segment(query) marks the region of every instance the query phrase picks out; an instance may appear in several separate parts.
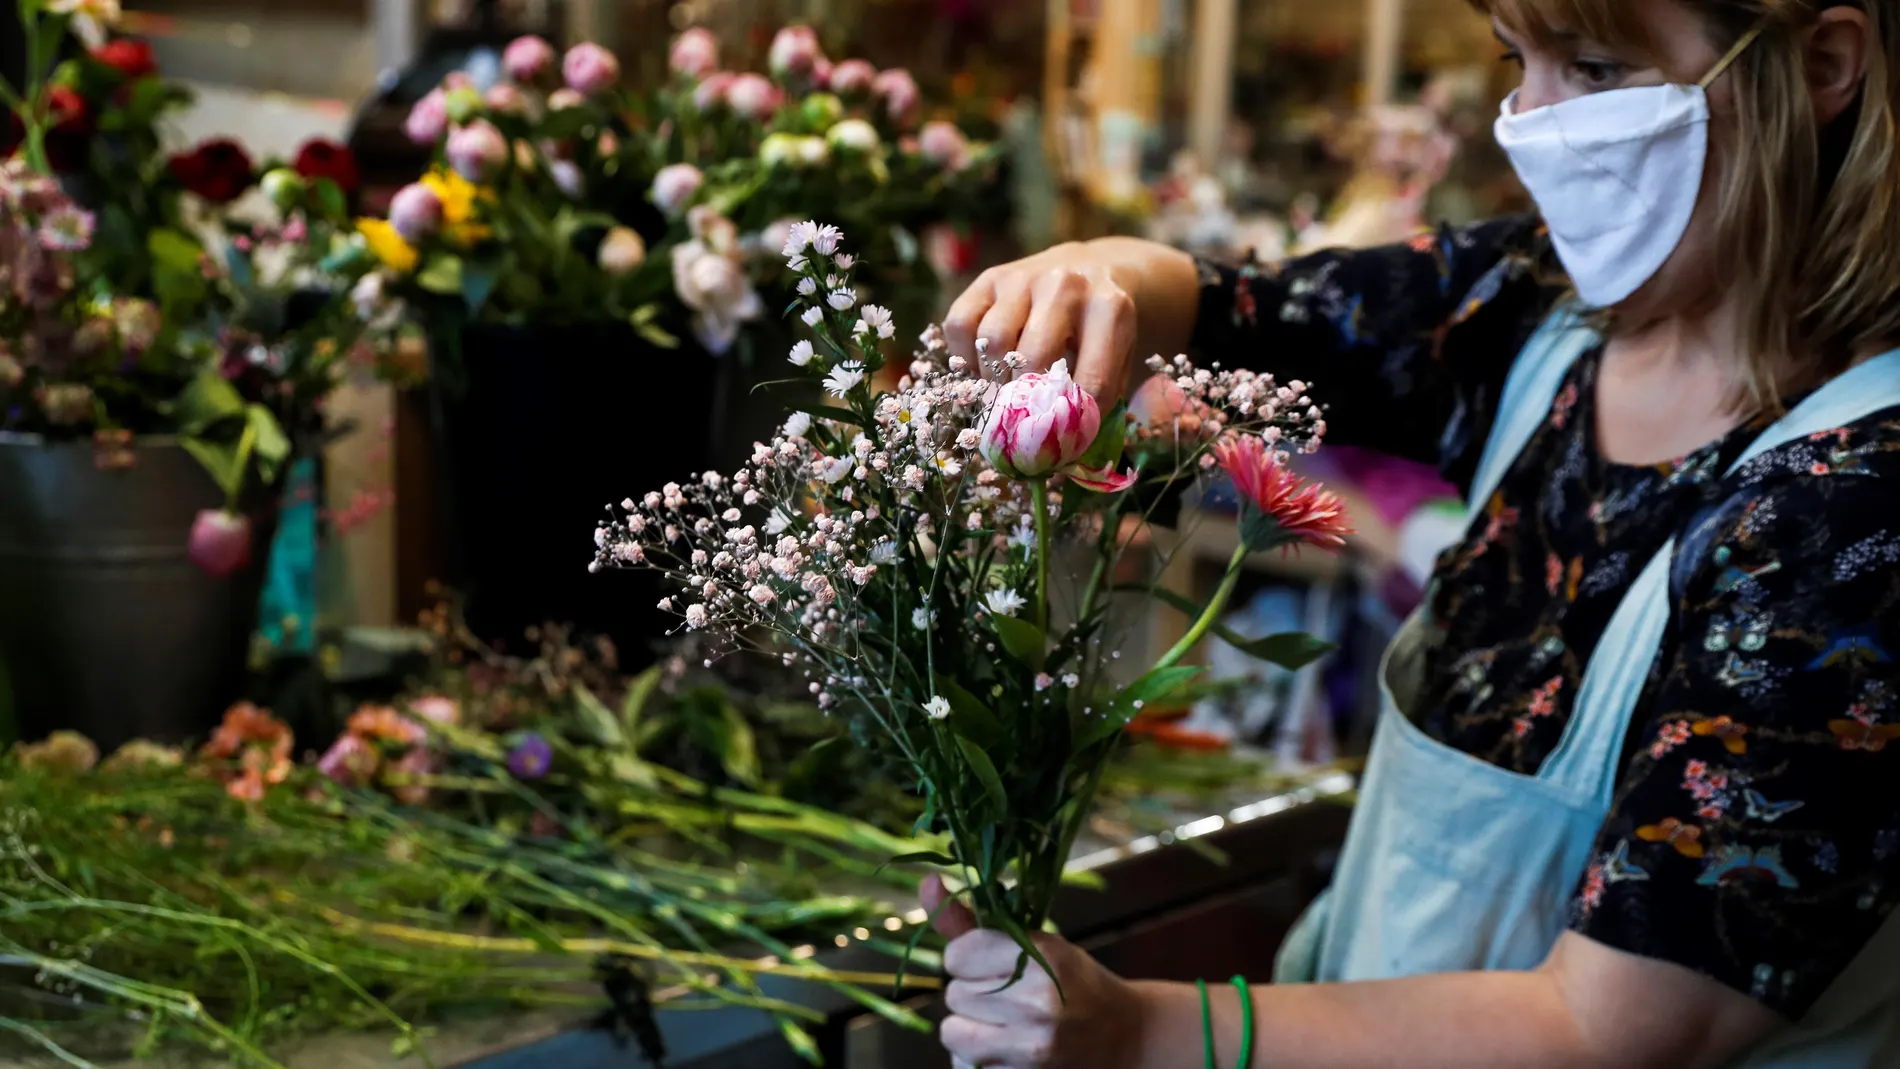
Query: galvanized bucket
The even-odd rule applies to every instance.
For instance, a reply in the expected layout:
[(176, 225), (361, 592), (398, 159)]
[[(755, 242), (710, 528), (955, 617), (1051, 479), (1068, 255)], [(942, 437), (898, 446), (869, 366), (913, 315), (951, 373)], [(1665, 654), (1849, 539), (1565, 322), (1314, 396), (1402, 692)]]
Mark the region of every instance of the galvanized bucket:
[(60, 728), (83, 732), (107, 751), (134, 737), (174, 743), (203, 737), (241, 691), (276, 512), (267, 502), (253, 511), (253, 559), (245, 569), (222, 581), (204, 574), (187, 559), (188, 534), (198, 511), (220, 507), (223, 497), (204, 469), (173, 439), (139, 440), (130, 469), (101, 472), (91, 443), (48, 443), (37, 436), (0, 434), (0, 689), (0, 710), (11, 705), (18, 735), (30, 741)]

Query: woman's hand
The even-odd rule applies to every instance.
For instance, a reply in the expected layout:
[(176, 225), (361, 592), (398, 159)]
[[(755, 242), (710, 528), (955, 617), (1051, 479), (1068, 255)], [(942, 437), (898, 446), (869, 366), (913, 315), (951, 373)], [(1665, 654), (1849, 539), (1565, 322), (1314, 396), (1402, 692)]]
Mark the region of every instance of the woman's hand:
[(1006, 934), (978, 928), (969, 910), (959, 903), (943, 904), (948, 894), (938, 876), (923, 882), (922, 903), (936, 915), (935, 927), (951, 941), (943, 959), (950, 981), (944, 998), (951, 1015), (942, 1024), (940, 1038), (961, 1069), (1118, 1069), (1139, 1052), (1146, 1008), (1137, 988), (1107, 970), (1079, 948), (1058, 937), (1038, 933), (1033, 939), (1061, 982), (1061, 995), (1050, 975), (1032, 960), (1017, 983), (1010, 984), (1023, 951)]
[[(1010, 377), (1002, 357), (1018, 350), (1027, 360), (1016, 372), (1040, 371), (1065, 357), (1072, 358), (1071, 376), (1106, 408), (1120, 401), (1142, 370), (1141, 362), (1153, 354), (1172, 356), (1182, 351), (1190, 338), (1198, 308), (1198, 269), (1189, 255), (1158, 243), (1115, 237), (1086, 243), (1069, 243), (983, 273), (953, 305), (943, 325), (951, 350), (993, 379)], [(987, 343), (988, 360), (978, 364), (977, 340)]]

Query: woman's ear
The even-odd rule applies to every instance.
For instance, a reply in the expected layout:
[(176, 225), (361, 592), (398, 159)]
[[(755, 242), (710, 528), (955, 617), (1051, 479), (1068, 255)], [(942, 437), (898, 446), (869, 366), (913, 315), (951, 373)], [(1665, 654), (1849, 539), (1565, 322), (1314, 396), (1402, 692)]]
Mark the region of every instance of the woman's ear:
[(1821, 11), (1816, 23), (1805, 32), (1804, 65), (1818, 124), (1824, 127), (1844, 112), (1856, 100), (1864, 81), (1869, 51), (1874, 45), (1872, 29), (1866, 13), (1857, 7), (1842, 5)]

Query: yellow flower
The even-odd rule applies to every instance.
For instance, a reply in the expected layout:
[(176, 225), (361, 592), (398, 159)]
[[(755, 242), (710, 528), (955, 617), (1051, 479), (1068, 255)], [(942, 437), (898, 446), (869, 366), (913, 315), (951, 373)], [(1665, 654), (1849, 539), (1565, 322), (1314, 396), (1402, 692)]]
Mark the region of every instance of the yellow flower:
[(357, 230), (364, 238), (371, 252), (385, 265), (401, 274), (409, 274), (415, 270), (419, 261), (419, 255), (416, 249), (405, 241), (387, 220), (364, 218), (357, 221)]
[(450, 242), (464, 249), (492, 235), (492, 228), (475, 220), (477, 201), (492, 203), (496, 197), (492, 190), (471, 183), (453, 171), (437, 167), (420, 180), (421, 184), (435, 193), (443, 208), (443, 232)]

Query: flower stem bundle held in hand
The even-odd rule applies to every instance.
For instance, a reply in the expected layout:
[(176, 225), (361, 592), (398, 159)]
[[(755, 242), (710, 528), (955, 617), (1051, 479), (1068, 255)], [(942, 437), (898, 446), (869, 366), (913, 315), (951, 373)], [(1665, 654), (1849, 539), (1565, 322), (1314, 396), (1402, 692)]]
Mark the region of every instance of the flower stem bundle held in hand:
[[(1104, 415), (1061, 364), (1003, 385), (975, 377), (932, 327), (894, 391), (875, 388), (894, 329), (888, 309), (860, 302), (852, 277), (857, 264), (834, 226), (796, 226), (783, 251), (798, 278), (795, 311), (812, 334), (791, 350), (790, 363), (822, 382), (833, 403), (793, 415), (771, 442), (757, 444), (750, 464), (729, 476), (709, 472), (624, 502), (598, 530), (596, 567), (643, 566), (662, 570), (682, 588), (661, 607), (727, 644), (764, 650), (805, 673), (821, 706), (849, 715), (854, 734), (895, 750), (913, 774), (927, 805), (919, 826), (948, 832), (949, 853), (905, 856), (952, 869), (967, 881), (976, 917), (1040, 959), (1030, 935), (1044, 926), (1066, 861), (1121, 730), (1148, 704), (1169, 700), (1203, 670), (1179, 663), (1224, 609), (1248, 552), (1304, 544), (1336, 548), (1346, 532), (1336, 499), (1289, 472), (1284, 449), (1314, 450), (1325, 427), (1303, 384), (1155, 359), (1151, 366), (1175, 379), (1182, 411), (1164, 428), (1135, 427), (1121, 409)], [(1108, 611), (1126, 516), (1141, 516), (1139, 489), (1162, 489), (1224, 466), (1244, 494), (1243, 538), (1219, 591), (1182, 642), (1128, 684), (1114, 678), (1119, 652)], [(1322, 648), (1303, 636), (1280, 636), (1252, 645), (1258, 654), (1291, 666), (1309, 662)], [(1013, 352), (999, 359), (1013, 369), (1025, 361)]]

